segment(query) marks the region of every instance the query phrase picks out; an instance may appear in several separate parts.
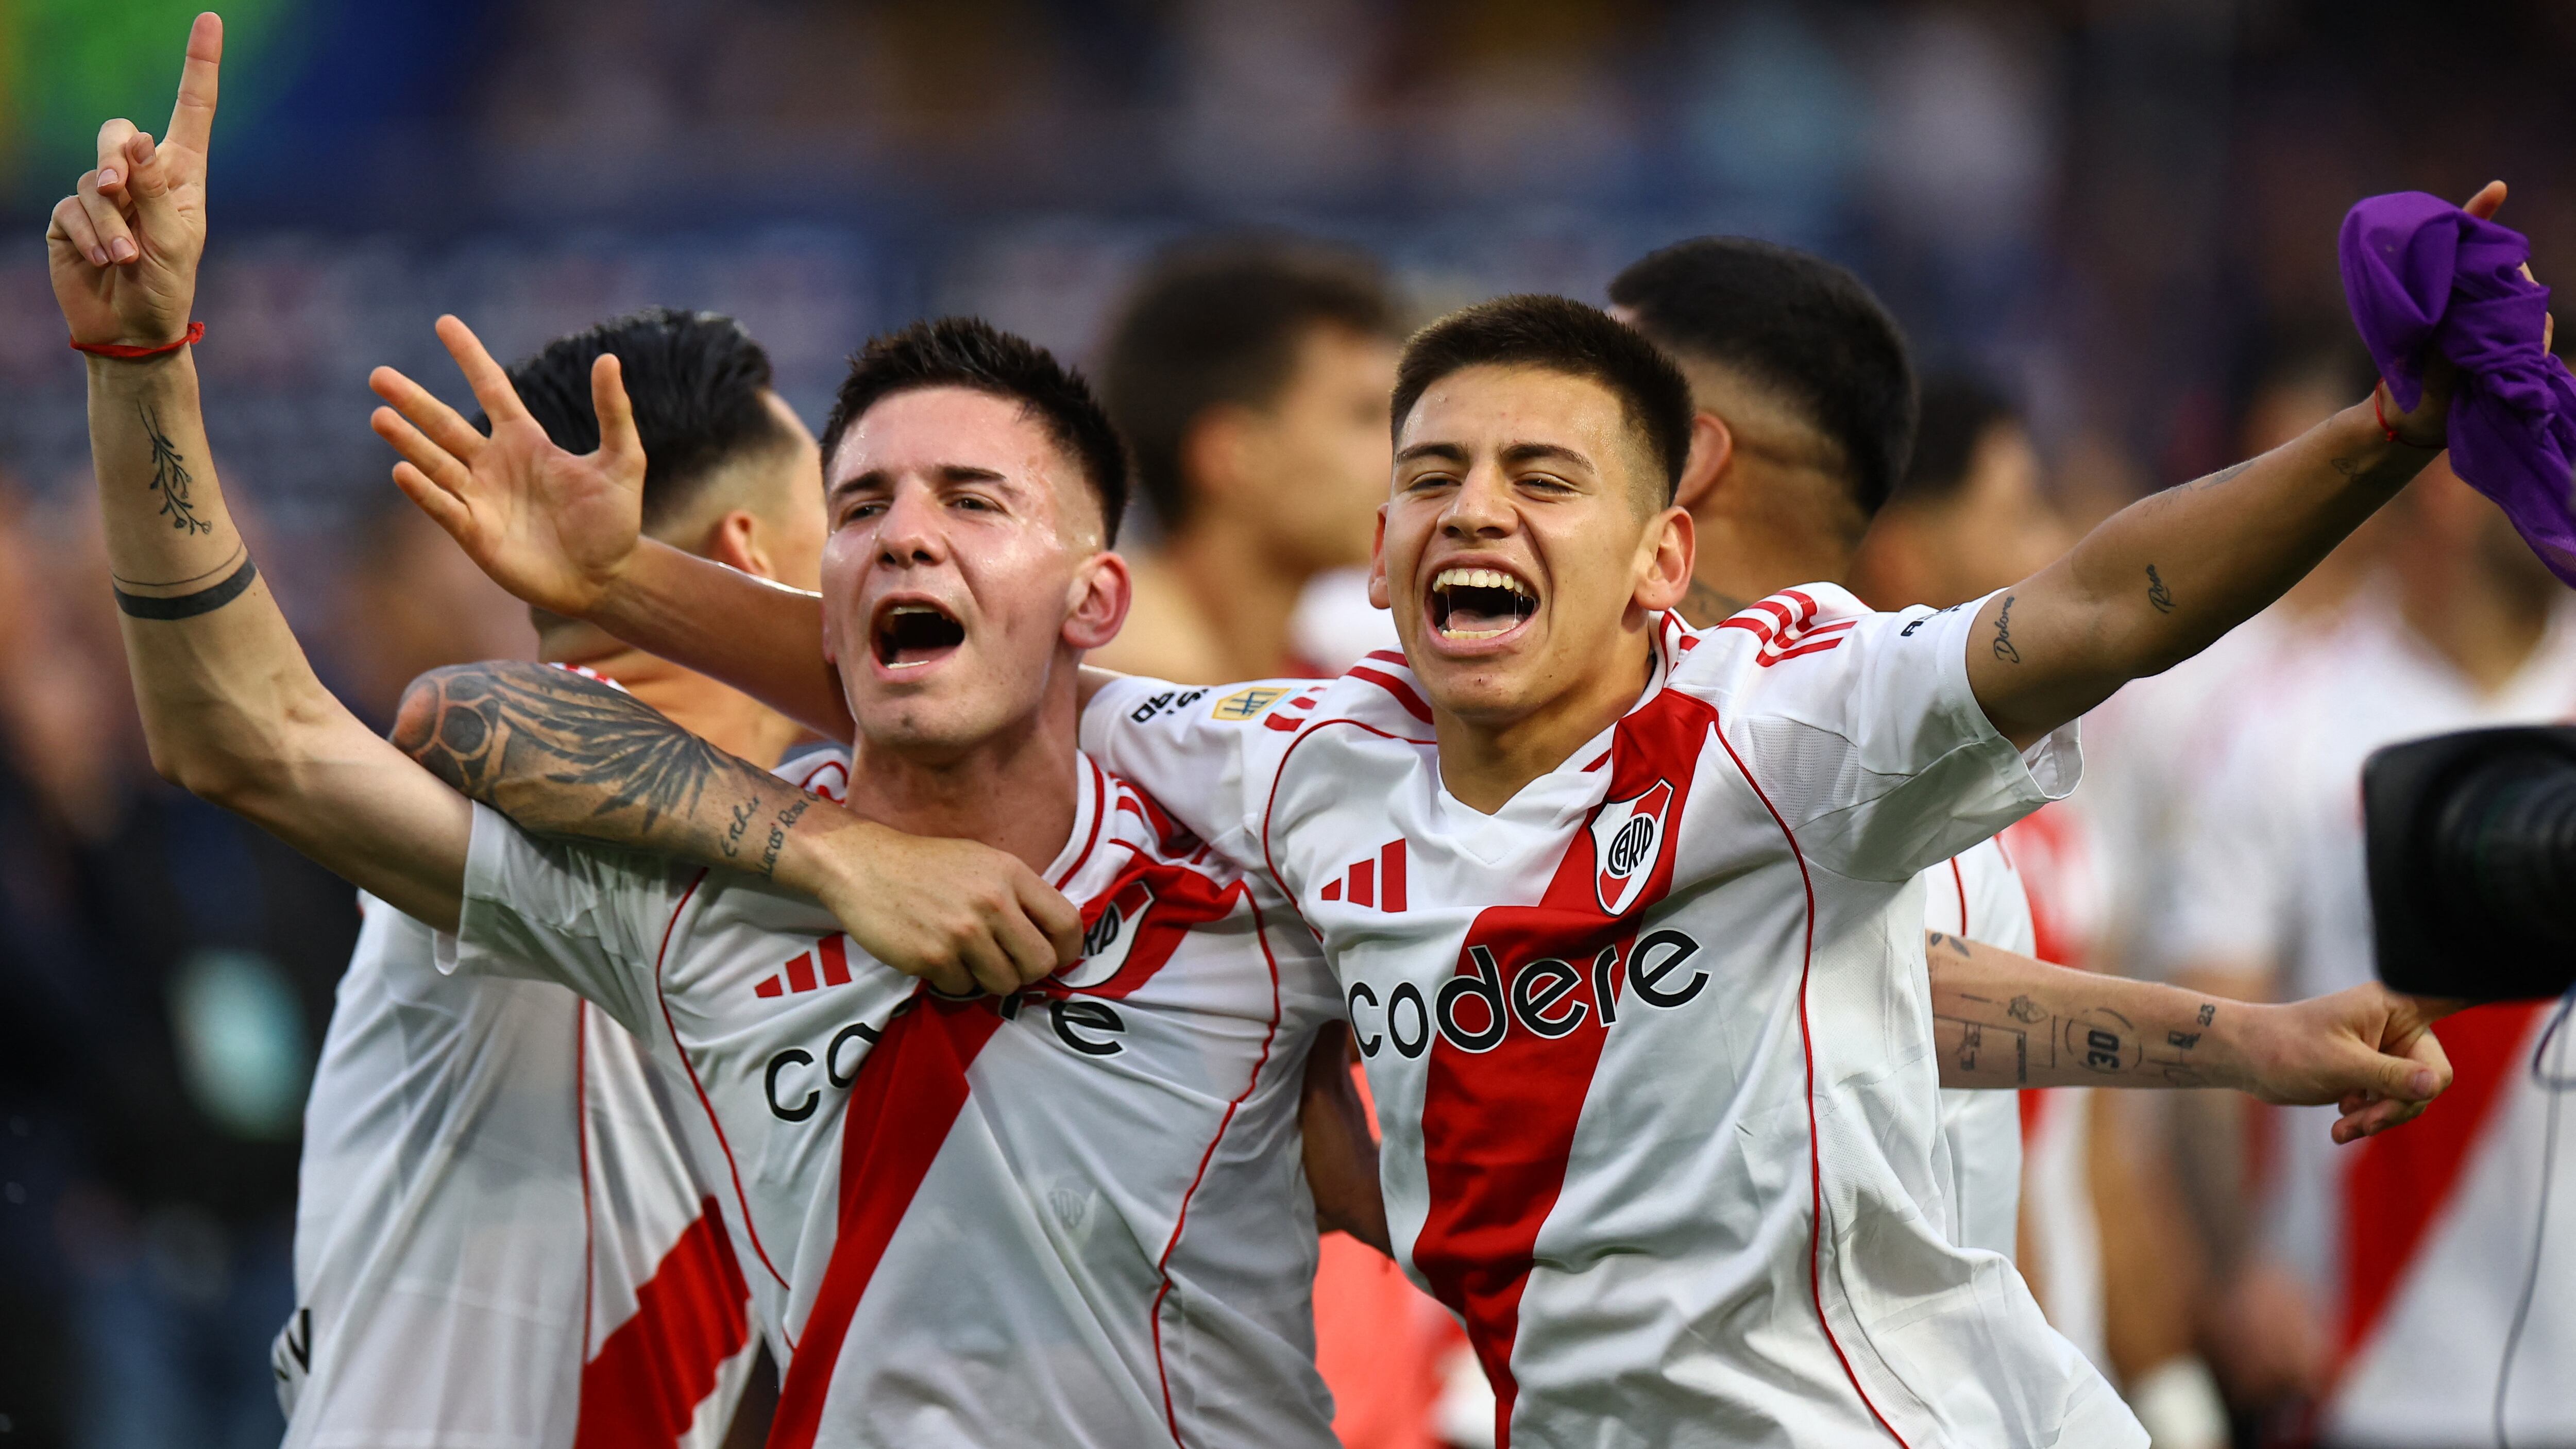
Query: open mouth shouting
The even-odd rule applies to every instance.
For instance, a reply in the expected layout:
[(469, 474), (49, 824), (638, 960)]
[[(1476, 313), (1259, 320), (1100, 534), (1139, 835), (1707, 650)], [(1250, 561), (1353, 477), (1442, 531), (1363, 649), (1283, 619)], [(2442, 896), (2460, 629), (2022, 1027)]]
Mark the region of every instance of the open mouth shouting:
[(887, 671), (901, 672), (919, 669), (947, 658), (961, 647), (966, 636), (963, 626), (941, 606), (924, 598), (889, 601), (878, 608), (872, 631), (872, 649), (876, 662)]
[(1451, 567), (1440, 570), (1430, 586), (1427, 615), (1435, 633), (1442, 639), (1463, 644), (1495, 639), (1511, 633), (1534, 614), (1538, 601), (1534, 587), (1513, 574), (1499, 569), (1474, 567)]

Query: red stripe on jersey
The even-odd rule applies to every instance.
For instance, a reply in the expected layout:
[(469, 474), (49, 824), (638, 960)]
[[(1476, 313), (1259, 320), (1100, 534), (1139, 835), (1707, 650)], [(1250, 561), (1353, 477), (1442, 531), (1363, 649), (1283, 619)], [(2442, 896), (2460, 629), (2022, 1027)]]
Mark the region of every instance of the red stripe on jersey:
[(1711, 731), (1781, 832), (1798, 867), (1805, 896), (1804, 938), (1799, 986), (1799, 1021), (1810, 1133), (1811, 1199), (1810, 1254), (1811, 1301), (1821, 1330), (1855, 1392), (1874, 1420), (1903, 1449), (1907, 1442), (1882, 1415), (1860, 1383), (1826, 1315), (1821, 1296), (1821, 1244), (1825, 1230), (1821, 1183), (1821, 1149), (1815, 1109), (1815, 1065), (1808, 1011), (1808, 984), (1813, 962), (1815, 907), (1811, 874), (1795, 836), (1719, 727)]
[(749, 1343), (748, 1288), (723, 1229), (718, 1203), (711, 1196), (701, 1202), (701, 1212), (638, 1290), (636, 1313), (613, 1331), (582, 1372), (574, 1449), (644, 1449), (648, 1446), (676, 1446), (692, 1426), (700, 1405), (717, 1389), (720, 1369)]
[(1400, 650), (1376, 650), (1363, 657), (1368, 660), (1372, 660), (1409, 668), (1409, 661)]
[(1349, 676), (1377, 685), (1386, 691), (1410, 714), (1419, 721), (1427, 724), (1432, 722), (1432, 714), (1429, 707), (1411, 685), (1395, 677), (1370, 668), (1356, 666), (1349, 671)]
[(1391, 913), (1405, 911), (1407, 903), (1407, 862), (1405, 841), (1401, 837), (1382, 848), (1379, 863), (1380, 908)]
[[(1529, 1031), (1505, 1031), (1490, 1049), (1472, 1053), (1436, 1032), (1430, 1050), (1421, 1125), (1430, 1208), (1413, 1244), (1413, 1260), (1436, 1296), (1460, 1315), (1497, 1398), (1496, 1443), (1508, 1449), (1517, 1384), (1511, 1365), (1520, 1302), (1534, 1263), (1535, 1239), (1561, 1196), (1577, 1123), (1608, 1033), (1588, 1028), (1549, 1039)], [(1586, 963), (1613, 949), (1625, 958), (1643, 912), (1669, 891), (1682, 808), (1715, 713), (1706, 703), (1669, 689), (1618, 722), (1604, 802), (1629, 800), (1668, 784), (1671, 795), (1651, 873), (1620, 916), (1601, 910), (1598, 859), (1590, 825), (1604, 805), (1587, 814), (1538, 905), (1482, 910), (1465, 936), (1453, 980), (1479, 978), (1489, 961), (1501, 963), (1498, 990), (1522, 964), (1544, 958)], [(1605, 1021), (1615, 1009), (1615, 998), (1589, 1004)], [(1450, 1012), (1448, 982), (1435, 998), (1435, 1013)], [(1507, 1010), (1498, 995), (1481, 1002), (1479, 1012)]]
[(1963, 871), (1956, 856), (1947, 861), (1952, 874), (1958, 902), (1959, 935), (1964, 939), (1970, 938), (1971, 932), (1969, 917), (1968, 899), (1965, 891)]
[(818, 985), (813, 954), (809, 951), (800, 954), (786, 965), (785, 972), (790, 993), (804, 993), (814, 991)]
[(1107, 779), (1098, 766), (1086, 756), (1083, 761), (1089, 769), (1092, 780), (1092, 804), (1090, 829), (1082, 850), (1051, 884), (1059, 891), (1078, 872), (1096, 846), (1104, 817), (1110, 812)]
[(1322, 899), (1326, 901), (1337, 901), (1341, 898), (1342, 890), (1342, 882), (1339, 877), (1323, 885), (1320, 894)]
[(2423, 1240), (2458, 1186), (2472, 1155), (2501, 1117), (2535, 1026), (2549, 1002), (2499, 1004), (2466, 1010), (2443, 1021), (2435, 1031), (2456, 1073), (2450, 1087), (2409, 1128), (2378, 1134), (2349, 1149), (2355, 1156), (2343, 1177), (2343, 1249), (2345, 1286), (2336, 1370), (2338, 1379), (2380, 1325)]
[(848, 984), (851, 978), (843, 936), (837, 934), (822, 939), (817, 943), (816, 951), (821, 963), (821, 976), (824, 986), (834, 986)]
[(847, 1332), (867, 1285), (969, 1097), (968, 1068), (1003, 1020), (990, 1001), (948, 1002), (921, 992), (892, 1021), (860, 1067), (845, 1108), (837, 1238), (782, 1386), (768, 1443), (771, 1449), (811, 1449)]
[(1375, 861), (1360, 861), (1349, 867), (1348, 876), (1349, 883), (1347, 897), (1350, 903), (1359, 906), (1373, 906), (1375, 902)]

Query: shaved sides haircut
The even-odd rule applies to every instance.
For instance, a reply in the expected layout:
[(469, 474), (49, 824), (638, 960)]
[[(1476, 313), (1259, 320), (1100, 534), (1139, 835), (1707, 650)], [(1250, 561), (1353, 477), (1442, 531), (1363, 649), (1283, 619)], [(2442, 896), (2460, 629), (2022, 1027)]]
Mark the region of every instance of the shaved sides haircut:
[(1840, 452), (1853, 500), (1868, 517), (1884, 505), (1905, 472), (1917, 420), (1914, 374), (1903, 335), (1891, 315), (1858, 277), (1840, 266), (1795, 249), (1741, 237), (1703, 237), (1660, 249), (1627, 268), (1612, 283), (1608, 296), (1633, 317), (1638, 328), (1676, 356), (1726, 367), (1784, 400)]
[(579, 454), (596, 450), (601, 440), (590, 384), (591, 367), (603, 353), (617, 356), (646, 460), (642, 523), (648, 532), (687, 517), (709, 483), (727, 464), (771, 450), (793, 448), (798, 438), (767, 402), (773, 371), (765, 350), (730, 316), (657, 307), (622, 316), (556, 340), (506, 371), (527, 409), (555, 445)]

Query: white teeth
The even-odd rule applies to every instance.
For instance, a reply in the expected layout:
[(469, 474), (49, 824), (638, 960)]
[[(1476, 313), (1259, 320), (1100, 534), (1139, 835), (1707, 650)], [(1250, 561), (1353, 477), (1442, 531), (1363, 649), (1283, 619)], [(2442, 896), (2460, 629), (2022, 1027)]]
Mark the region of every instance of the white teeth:
[(1495, 637), (1508, 632), (1510, 629), (1465, 630), (1442, 628), (1440, 632), (1443, 638), (1454, 640), (1475, 640)]
[(916, 604), (896, 604), (890, 611), (890, 615), (922, 614), (937, 615), (941, 612), (933, 606)]
[(1434, 589), (1459, 587), (1503, 589), (1524, 597), (1531, 597), (1530, 589), (1514, 576), (1498, 570), (1470, 568), (1449, 568), (1435, 576)]

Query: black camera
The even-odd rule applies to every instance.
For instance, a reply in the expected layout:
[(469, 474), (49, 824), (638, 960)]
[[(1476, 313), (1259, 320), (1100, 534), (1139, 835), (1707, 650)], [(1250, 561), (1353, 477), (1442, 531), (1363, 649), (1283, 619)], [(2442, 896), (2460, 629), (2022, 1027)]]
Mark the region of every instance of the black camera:
[(2368, 868), (2378, 974), (2390, 988), (2413, 994), (2487, 1001), (2556, 997), (2576, 985), (2576, 727), (2530, 727), (2467, 731), (2389, 746), (2370, 756), (2363, 773)]

